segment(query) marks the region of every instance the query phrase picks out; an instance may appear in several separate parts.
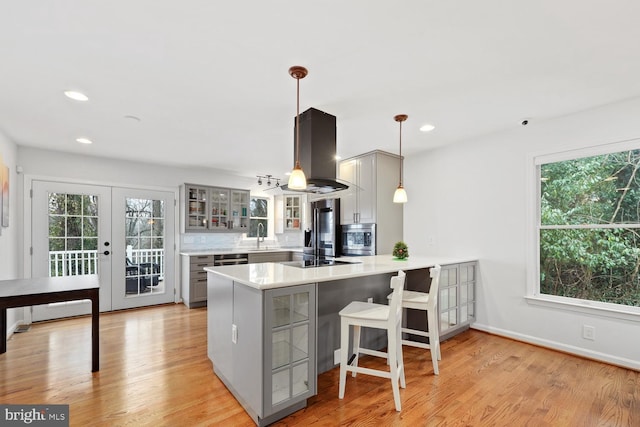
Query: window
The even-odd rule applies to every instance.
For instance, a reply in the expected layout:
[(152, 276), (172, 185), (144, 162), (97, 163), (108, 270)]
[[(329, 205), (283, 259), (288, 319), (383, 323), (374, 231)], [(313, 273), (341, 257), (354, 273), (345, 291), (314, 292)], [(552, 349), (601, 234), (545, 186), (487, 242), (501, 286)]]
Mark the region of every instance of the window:
[(586, 156), (566, 153), (558, 162), (558, 156), (536, 159), (539, 175), (537, 235), (539, 251), (539, 294), (635, 307), (640, 307), (640, 149), (633, 149)]
[(252, 197), (250, 200), (250, 224), (248, 237), (257, 237), (258, 224), (263, 224), (264, 228), (260, 230), (260, 237), (266, 237), (268, 230), (268, 199), (264, 198)]

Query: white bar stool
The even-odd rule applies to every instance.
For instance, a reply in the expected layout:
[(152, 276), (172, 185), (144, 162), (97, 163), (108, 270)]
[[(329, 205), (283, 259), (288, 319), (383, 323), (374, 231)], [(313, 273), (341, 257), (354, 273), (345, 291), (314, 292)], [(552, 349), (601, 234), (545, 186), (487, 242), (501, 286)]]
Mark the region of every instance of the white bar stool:
[[(441, 268), (440, 264), (430, 269), (431, 285), (428, 293), (405, 290), (402, 297), (402, 308), (405, 308), (426, 311), (427, 323), (428, 332), (409, 328), (401, 327), (401, 332), (429, 338), (429, 344), (407, 339), (401, 339), (402, 344), (430, 350), (435, 375), (439, 375), (438, 360), (441, 360), (439, 329), (439, 325), (437, 315), (437, 310), (439, 283)], [(393, 294), (389, 294), (388, 298), (392, 298)]]
[[(401, 405), (398, 382), (402, 388), (406, 388), (401, 339), (402, 313), (402, 307), (401, 303), (405, 279), (404, 271), (399, 271), (397, 276), (391, 277), (390, 286), (393, 290), (388, 305), (362, 302), (356, 301), (352, 302), (339, 312), (341, 319), (341, 352), (339, 391), (339, 398), (344, 399), (347, 371), (351, 371), (353, 377), (360, 373), (391, 379), (396, 411), (401, 411)], [(368, 327), (387, 330), (388, 345), (387, 352), (383, 352), (360, 347), (360, 333), (361, 327)], [(358, 366), (359, 353), (386, 358), (389, 363), (390, 371), (383, 371)], [(349, 363), (349, 326), (354, 325), (353, 348), (353, 363)]]

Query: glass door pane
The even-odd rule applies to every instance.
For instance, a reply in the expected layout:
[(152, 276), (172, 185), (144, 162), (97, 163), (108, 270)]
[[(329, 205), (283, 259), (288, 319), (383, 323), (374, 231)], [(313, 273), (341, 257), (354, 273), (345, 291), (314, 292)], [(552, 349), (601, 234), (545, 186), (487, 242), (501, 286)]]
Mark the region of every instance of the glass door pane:
[(174, 247), (175, 207), (175, 193), (152, 190), (113, 188), (113, 227), (114, 231), (113, 246), (113, 291), (112, 296), (114, 309), (130, 308), (174, 302), (175, 296), (175, 251)]
[(165, 217), (165, 208), (163, 200), (132, 198), (126, 197), (125, 222), (126, 260), (125, 273), (125, 297), (130, 297), (165, 292), (163, 269), (164, 265)]
[[(33, 192), (31, 208), (32, 225), (31, 225), (33, 253), (31, 261), (31, 277), (53, 277), (98, 274), (100, 284), (100, 311), (111, 311), (111, 191), (110, 187), (35, 180), (31, 183)], [(84, 300), (62, 303), (33, 306), (31, 320), (35, 321), (87, 314), (91, 312), (91, 305)]]

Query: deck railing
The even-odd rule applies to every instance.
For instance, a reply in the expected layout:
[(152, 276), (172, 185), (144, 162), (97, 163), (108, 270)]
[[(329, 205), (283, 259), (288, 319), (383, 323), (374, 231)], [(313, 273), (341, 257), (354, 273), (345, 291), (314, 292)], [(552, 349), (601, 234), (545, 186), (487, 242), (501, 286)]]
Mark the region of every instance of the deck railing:
[[(96, 274), (98, 271), (98, 265), (99, 259), (97, 250), (77, 251), (49, 251), (50, 277), (90, 274)], [(160, 278), (164, 278), (164, 249), (132, 249), (128, 247), (126, 252), (129, 259), (133, 264), (148, 263), (154, 263), (160, 265)]]

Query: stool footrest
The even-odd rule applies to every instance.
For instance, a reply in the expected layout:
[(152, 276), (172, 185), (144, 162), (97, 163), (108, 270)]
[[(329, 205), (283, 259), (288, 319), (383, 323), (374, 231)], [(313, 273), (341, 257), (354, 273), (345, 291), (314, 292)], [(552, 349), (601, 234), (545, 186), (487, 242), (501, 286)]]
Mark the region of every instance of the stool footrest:
[(375, 350), (364, 348), (359, 348), (357, 353), (363, 354), (385, 358), (387, 358), (388, 354), (387, 352), (383, 352)]
[(346, 372), (352, 372), (365, 374), (379, 377), (391, 379), (391, 372), (387, 371), (382, 371), (368, 368), (359, 366), (346, 366)]
[(404, 333), (409, 333), (415, 335), (426, 337), (430, 337), (430, 335), (429, 333), (425, 331), (412, 329), (408, 328), (403, 328), (400, 330)]

